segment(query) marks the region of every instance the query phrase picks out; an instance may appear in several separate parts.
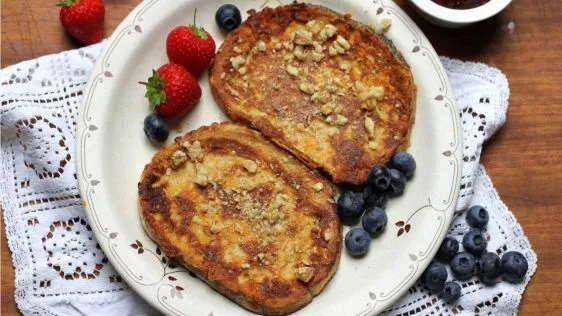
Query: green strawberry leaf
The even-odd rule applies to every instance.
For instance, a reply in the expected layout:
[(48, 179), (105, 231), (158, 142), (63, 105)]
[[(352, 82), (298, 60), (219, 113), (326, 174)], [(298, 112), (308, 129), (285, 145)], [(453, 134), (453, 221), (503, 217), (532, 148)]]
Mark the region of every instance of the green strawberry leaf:
[(153, 75), (149, 78), (147, 82), (140, 82), (138, 83), (146, 86), (146, 92), (145, 97), (149, 98), (150, 106), (150, 110), (153, 111), (160, 105), (166, 101), (167, 97), (164, 91), (165, 82), (165, 78), (159, 76), (155, 69), (153, 71)]
[(62, 7), (69, 7), (73, 5), (76, 1), (79, 1), (77, 0), (59, 0), (59, 4), (58, 2), (57, 6)]
[(207, 40), (208, 37), (207, 34), (206, 30), (202, 27), (197, 26), (196, 23), (196, 19), (197, 7), (194, 11), (193, 23), (190, 27), (193, 33), (199, 38), (203, 40)]

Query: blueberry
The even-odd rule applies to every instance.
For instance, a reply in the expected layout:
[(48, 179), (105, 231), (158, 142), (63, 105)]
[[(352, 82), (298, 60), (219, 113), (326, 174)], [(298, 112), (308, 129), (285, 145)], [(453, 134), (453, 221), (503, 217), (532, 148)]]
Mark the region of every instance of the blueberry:
[(379, 207), (375, 207), (367, 208), (362, 218), (362, 225), (364, 229), (372, 235), (378, 234), (383, 231), (387, 224), (387, 216), (385, 210)]
[(462, 244), (466, 251), (478, 256), (486, 250), (487, 242), (485, 237), (481, 230), (477, 229), (472, 229), (464, 235)]
[(495, 283), (496, 279), (501, 275), (500, 263), (500, 259), (498, 255), (494, 253), (490, 252), (485, 252), (480, 258), (477, 264), (478, 269), (478, 273), (481, 281), (486, 284), (491, 284)]
[(144, 131), (147, 137), (152, 140), (158, 142), (163, 142), (168, 138), (169, 134), (169, 130), (166, 122), (164, 118), (159, 115), (155, 113), (150, 113), (144, 120)]
[(454, 238), (450, 237), (446, 237), (443, 241), (437, 253), (437, 258), (445, 261), (449, 261), (458, 251), (459, 249), (459, 242)]
[(340, 196), (337, 201), (338, 209), (338, 213), (341, 219), (351, 218), (355, 218), (360, 217), (364, 210), (364, 201), (362, 192), (344, 191)]
[(376, 191), (382, 192), (387, 189), (390, 184), (390, 174), (387, 168), (383, 166), (374, 166), (370, 171), (368, 175), (368, 184)]
[(400, 171), (405, 175), (407, 179), (410, 179), (413, 175), (416, 168), (416, 163), (413, 157), (409, 153), (405, 152), (399, 152), (392, 157), (390, 165), (394, 168)]
[(479, 205), (475, 205), (471, 207), (470, 207), (466, 215), (466, 220), (469, 225), (476, 228), (481, 228), (485, 227), (489, 220), (488, 211), (483, 207)]
[(370, 186), (365, 186), (364, 190), (363, 191), (363, 195), (365, 208), (368, 208), (376, 206), (383, 208), (384, 208), (387, 202), (387, 195), (383, 192), (374, 191)]
[(465, 252), (458, 253), (451, 259), (450, 266), (452, 272), (455, 277), (460, 280), (465, 280), (470, 278), (474, 274), (476, 263), (475, 257), (471, 253)]
[(406, 178), (404, 174), (398, 170), (396, 169), (388, 169), (388, 170), (390, 174), (390, 182), (389, 191), (394, 195), (401, 195), (404, 191), (406, 184)]
[(366, 230), (359, 228), (353, 228), (345, 235), (345, 245), (348, 252), (353, 256), (361, 256), (367, 253), (371, 241), (370, 236)]
[(503, 274), (503, 279), (511, 283), (517, 283), (521, 282), (524, 278), (528, 269), (528, 263), (525, 257), (519, 252), (511, 251), (504, 254), (501, 259), (500, 264), (500, 268)]
[(456, 282), (452, 281), (450, 282), (446, 282), (442, 291), (442, 297), (444, 301), (450, 304), (453, 303), (459, 299), (461, 295), (461, 286)]
[(239, 9), (235, 5), (229, 4), (225, 4), (220, 7), (217, 11), (215, 15), (215, 20), (220, 28), (226, 31), (232, 31), (240, 25), (242, 20), (241, 15)]
[(444, 285), (447, 278), (447, 271), (444, 265), (438, 262), (432, 262), (429, 266), (425, 271), (422, 277), (422, 281), (427, 288), (433, 291), (438, 292), (442, 290)]

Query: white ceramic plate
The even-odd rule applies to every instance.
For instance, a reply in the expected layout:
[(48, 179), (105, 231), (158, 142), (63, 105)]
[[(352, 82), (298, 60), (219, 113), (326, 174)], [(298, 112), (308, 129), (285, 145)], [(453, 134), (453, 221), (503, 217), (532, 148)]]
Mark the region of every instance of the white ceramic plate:
[[(91, 225), (106, 255), (128, 284), (156, 308), (168, 314), (183, 315), (241, 315), (249, 313), (169, 261), (144, 232), (138, 215), (137, 184), (142, 170), (158, 148), (151, 145), (143, 133), (143, 119), (149, 113), (143, 87), (137, 83), (150, 75), (152, 69), (166, 63), (165, 40), (169, 31), (178, 25), (190, 23), (194, 9), (198, 8), (198, 20), (213, 36), (219, 46), (223, 36), (214, 22), (215, 11), (225, 1), (191, 0), (145, 0), (122, 22), (106, 45), (93, 70), (79, 114), (77, 140), (79, 185)], [(389, 221), (385, 233), (373, 240), (367, 258), (352, 259), (344, 250), (338, 271), (319, 296), (296, 314), (301, 315), (371, 315), (379, 312), (401, 296), (418, 278), (436, 252), (452, 218), (460, 181), (461, 142), (457, 110), (444, 69), (429, 42), (408, 16), (389, 0), (317, 0), (311, 1), (341, 12), (351, 12), (356, 20), (376, 24), (384, 17), (392, 19), (392, 27), (387, 34), (411, 66), (418, 88), (416, 122), (413, 129), (411, 152), (417, 161), (418, 168), (403, 197), (389, 200), (388, 211)], [(203, 90), (202, 100), (180, 124), (183, 133), (226, 118), (216, 105), (210, 92), (207, 76), (199, 79)], [(266, 6), (275, 6), (286, 0), (240, 0), (235, 3), (244, 12)], [(169, 141), (181, 132), (173, 131)]]

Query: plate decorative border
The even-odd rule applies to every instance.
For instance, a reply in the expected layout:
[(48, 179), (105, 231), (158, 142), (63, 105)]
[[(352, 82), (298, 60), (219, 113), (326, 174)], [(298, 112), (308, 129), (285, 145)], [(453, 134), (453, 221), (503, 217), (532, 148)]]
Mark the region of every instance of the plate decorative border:
[[(141, 36), (143, 32), (142, 25), (144, 14), (158, 2), (164, 0), (145, 0), (134, 9), (125, 20), (131, 23), (120, 25), (109, 41), (99, 58), (90, 77), (84, 100), (80, 107), (77, 127), (76, 150), (78, 155), (77, 166), (79, 187), (86, 213), (99, 242), (110, 261), (119, 272), (126, 277), (128, 283), (134, 282), (138, 286), (157, 286), (152, 294), (157, 297), (150, 297), (144, 292), (138, 291), (143, 296), (161, 310), (174, 315), (187, 315), (170, 304), (171, 300), (184, 299), (184, 288), (176, 282), (175, 273), (189, 273), (186, 269), (176, 264), (169, 258), (165, 256), (157, 246), (153, 249), (147, 247), (138, 240), (131, 241), (130, 247), (139, 255), (151, 255), (162, 264), (162, 278), (155, 280), (146, 280), (142, 274), (136, 274), (121, 256), (116, 241), (120, 233), (109, 228), (96, 210), (95, 188), (102, 184), (100, 179), (88, 169), (87, 153), (89, 141), (99, 130), (92, 117), (93, 96), (99, 85), (113, 79), (111, 57), (121, 40), (127, 36)], [(437, 213), (438, 228), (435, 232), (427, 248), (408, 255), (411, 261), (409, 265), (409, 273), (391, 289), (387, 291), (372, 290), (366, 293), (364, 303), (355, 315), (360, 316), (371, 315), (389, 305), (398, 298), (414, 283), (420, 269), (424, 269), (429, 260), (437, 250), (437, 246), (452, 220), (453, 209), (457, 200), (460, 181), (460, 157), (459, 148), (461, 148), (460, 125), (456, 107), (453, 101), (452, 91), (444, 70), (435, 52), (426, 38), (410, 18), (390, 0), (371, 0), (372, 7), (366, 7), (366, 12), (374, 9), (377, 17), (390, 17), (393, 22), (405, 25), (413, 36), (409, 54), (419, 54), (428, 60), (440, 82), (439, 88), (435, 91), (432, 105), (444, 107), (450, 115), (452, 124), (451, 139), (448, 146), (440, 153), (448, 159), (452, 174), (448, 196), (440, 201), (433, 201), (428, 197), (427, 203), (413, 210), (408, 217), (394, 223), (397, 238), (406, 238), (413, 224), (413, 219), (422, 212), (432, 211)], [(267, 0), (260, 7), (261, 9), (271, 1), (275, 4), (282, 4), (281, 0)], [(392, 233), (390, 224), (387, 233)], [(212, 316), (214, 312), (210, 311), (208, 315)]]

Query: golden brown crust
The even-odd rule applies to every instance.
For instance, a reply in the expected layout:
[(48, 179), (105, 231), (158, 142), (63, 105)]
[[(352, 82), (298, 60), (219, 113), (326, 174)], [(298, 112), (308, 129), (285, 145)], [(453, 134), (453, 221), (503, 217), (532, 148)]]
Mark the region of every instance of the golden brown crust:
[[(156, 241), (167, 255), (175, 258), (211, 286), (247, 309), (262, 314), (277, 315), (290, 313), (309, 303), (321, 290), (337, 270), (341, 249), (341, 227), (332, 197), (335, 193), (334, 187), (316, 172), (308, 169), (290, 155), (275, 146), (257, 132), (235, 123), (221, 123), (201, 128), (175, 140), (172, 144), (158, 151), (144, 170), (139, 185), (140, 213), (143, 224), (150, 237)], [(199, 181), (202, 171), (208, 181)], [(174, 156), (183, 156), (183, 160), (174, 161)], [(306, 272), (314, 271), (308, 280)]]
[[(238, 28), (227, 36), (214, 59), (209, 78), (213, 95), (225, 113), (232, 119), (257, 129), (281, 147), (291, 152), (310, 167), (324, 169), (336, 183), (363, 184), (370, 168), (378, 164), (386, 164), (395, 151), (408, 145), (410, 131), (415, 115), (416, 88), (408, 66), (397, 58), (386, 43), (368, 28), (351, 19), (319, 6), (297, 3), (275, 8), (266, 8), (259, 12), (250, 12), (250, 17)], [(374, 123), (374, 131), (365, 130), (365, 116)], [(334, 25), (336, 32), (330, 37), (323, 29)], [(344, 51), (333, 55), (334, 47)], [(381, 96), (380, 87), (385, 91)]]

